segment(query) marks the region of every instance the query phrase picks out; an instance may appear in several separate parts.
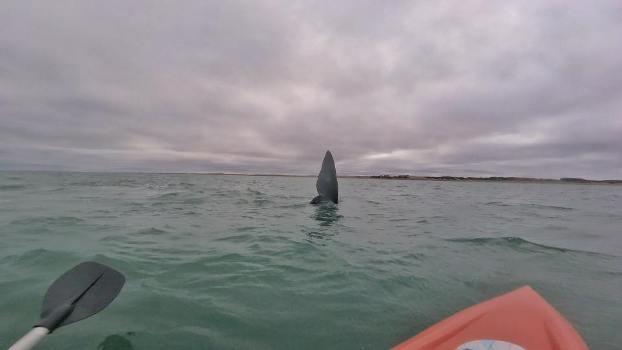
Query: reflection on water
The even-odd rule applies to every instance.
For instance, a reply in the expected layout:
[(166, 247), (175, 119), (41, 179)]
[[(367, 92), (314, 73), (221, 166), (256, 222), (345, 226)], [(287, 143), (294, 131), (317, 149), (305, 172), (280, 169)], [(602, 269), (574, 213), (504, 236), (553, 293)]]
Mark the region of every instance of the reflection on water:
[(338, 207), (331, 203), (322, 203), (316, 207), (313, 217), (315, 219), (323, 226), (331, 226), (341, 217), (338, 213)]
[(117, 334), (115, 334), (106, 337), (102, 343), (96, 348), (99, 350), (133, 350), (134, 348), (129, 340), (122, 336)]
[(316, 227), (320, 230), (313, 230), (305, 234), (311, 238), (323, 239), (329, 236), (333, 236), (337, 233), (332, 229), (328, 230), (329, 227), (333, 226), (333, 224), (339, 220), (342, 216), (338, 214), (338, 208), (335, 204), (328, 202), (323, 202), (314, 208), (315, 210), (311, 217), (319, 222), (320, 227)]

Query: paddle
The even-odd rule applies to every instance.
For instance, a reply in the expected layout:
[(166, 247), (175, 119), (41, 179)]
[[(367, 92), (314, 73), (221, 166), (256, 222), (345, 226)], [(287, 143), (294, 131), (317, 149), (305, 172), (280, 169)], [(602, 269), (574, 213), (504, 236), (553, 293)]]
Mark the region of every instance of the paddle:
[(57, 328), (82, 320), (95, 314), (109, 305), (119, 293), (125, 281), (124, 276), (119, 272), (107, 266), (93, 262), (83, 262), (63, 274), (48, 288), (42, 305), (41, 320), (35, 325), (33, 329), (11, 346), (8, 350), (25, 350), (30, 349), (40, 342), (47, 334), (51, 333)]

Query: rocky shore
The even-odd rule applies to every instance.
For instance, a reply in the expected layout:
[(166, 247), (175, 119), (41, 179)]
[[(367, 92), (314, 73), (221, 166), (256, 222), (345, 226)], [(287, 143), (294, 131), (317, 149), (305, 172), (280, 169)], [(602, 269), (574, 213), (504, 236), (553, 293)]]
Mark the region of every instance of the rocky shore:
[(538, 183), (560, 183), (583, 184), (622, 184), (622, 180), (595, 180), (579, 178), (565, 178), (553, 179), (541, 178), (519, 177), (500, 177), (496, 176), (492, 177), (473, 177), (451, 176), (424, 176), (402, 175), (375, 175), (371, 176), (354, 176), (361, 178), (387, 179), (390, 180), (420, 180), (443, 181), (460, 181), (483, 182), (515, 182)]

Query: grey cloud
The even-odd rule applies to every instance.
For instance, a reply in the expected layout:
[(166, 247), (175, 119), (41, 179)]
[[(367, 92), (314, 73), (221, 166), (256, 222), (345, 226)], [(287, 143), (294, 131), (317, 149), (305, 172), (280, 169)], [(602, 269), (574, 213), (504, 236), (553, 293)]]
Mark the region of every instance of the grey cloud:
[(617, 1), (582, 2), (532, 1), (508, 1), (499, 3), (431, 1), (303, 1), (289, 4), (275, 1), (104, 2), (67, 0), (48, 3), (9, 1), (0, 14), (0, 169), (134, 170), (151, 171), (217, 171), (315, 173), (326, 148), (333, 150), (340, 173), (438, 173), (473, 175), (583, 176), (597, 178), (622, 178), (622, 118), (619, 114), (622, 94), (622, 7)]

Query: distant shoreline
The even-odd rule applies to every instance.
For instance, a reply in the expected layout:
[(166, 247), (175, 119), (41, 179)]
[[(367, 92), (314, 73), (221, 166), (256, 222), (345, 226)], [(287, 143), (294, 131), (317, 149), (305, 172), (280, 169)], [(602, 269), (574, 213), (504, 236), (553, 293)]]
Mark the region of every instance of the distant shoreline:
[(417, 180), (440, 181), (482, 182), (502, 182), (525, 183), (552, 183), (575, 184), (613, 184), (620, 185), (622, 184), (622, 180), (595, 180), (579, 178), (561, 178), (557, 179), (543, 178), (517, 177), (501, 177), (497, 176), (489, 177), (472, 177), (450, 176), (421, 176), (399, 175), (380, 175), (376, 176), (371, 176), (369, 178), (399, 180)]
[[(469, 182), (500, 182), (523, 183), (549, 183), (572, 184), (607, 184), (622, 185), (622, 180), (597, 180), (578, 178), (561, 178), (557, 179), (545, 178), (517, 177), (501, 177), (497, 176), (489, 177), (475, 177), (453, 176), (425, 176), (403, 175), (344, 175), (337, 178), (364, 179), (399, 180), (432, 181), (446, 181)], [(255, 174), (233, 173), (204, 173), (207, 175), (226, 175), (249, 176), (291, 177), (315, 177), (318, 175), (301, 175), (279, 174)]]

